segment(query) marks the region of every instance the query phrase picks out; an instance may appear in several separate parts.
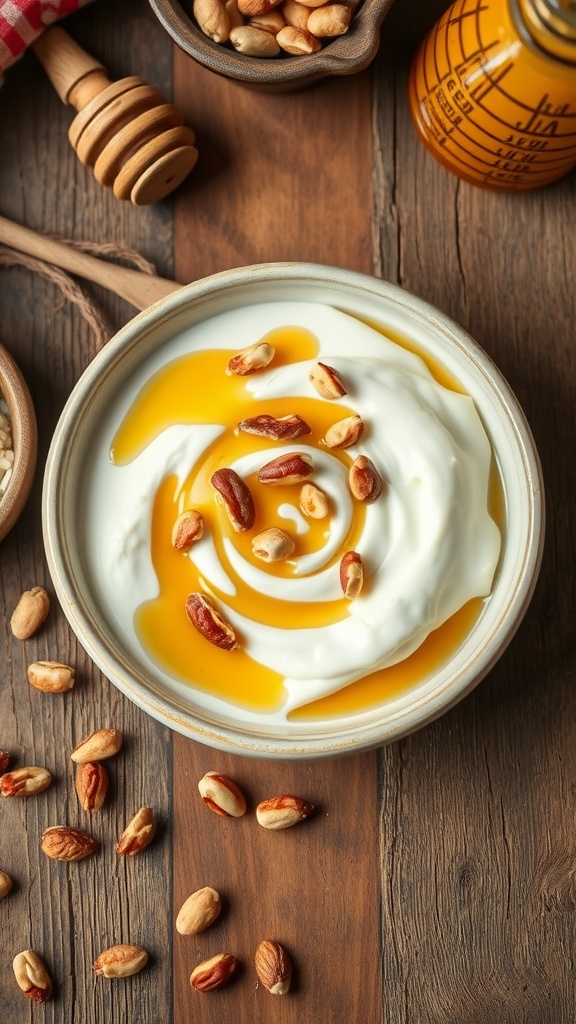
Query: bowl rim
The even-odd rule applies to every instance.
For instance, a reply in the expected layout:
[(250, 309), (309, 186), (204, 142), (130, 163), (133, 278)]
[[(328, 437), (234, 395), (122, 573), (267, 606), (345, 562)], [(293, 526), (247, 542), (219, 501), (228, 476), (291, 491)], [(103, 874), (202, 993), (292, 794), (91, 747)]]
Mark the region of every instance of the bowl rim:
[(16, 362), (6, 347), (0, 343), (0, 393), (7, 405), (11, 421), (14, 456), (13, 471), (7, 487), (0, 499), (0, 541), (4, 538), (15, 524), (22, 511), (30, 493), (34, 477), (37, 458), (37, 423), (33, 401), (24, 377)]
[[(182, 287), (135, 317), (106, 344), (85, 370), (68, 399), (54, 433), (45, 469), (42, 510), (45, 552), (54, 587), (68, 621), (86, 651), (103, 672), (129, 699), (164, 725), (217, 749), (263, 758), (308, 758), (329, 757), (378, 747), (405, 736), (437, 718), (467, 695), (491, 669), (513, 638), (531, 601), (542, 559), (545, 524), (544, 489), (540, 461), (526, 417), (508, 383), (485, 351), (455, 322), (433, 306), (398, 286), (362, 273), (311, 263), (268, 263), (224, 271)], [(491, 391), (503, 406), (526, 481), (528, 500), (526, 534), (521, 575), (512, 596), (501, 610), (492, 638), (459, 676), (457, 684), (450, 680), (437, 692), (419, 697), (388, 724), (379, 721), (359, 729), (353, 725), (337, 735), (298, 739), (250, 735), (241, 727), (206, 722), (198, 715), (175, 705), (129, 675), (121, 657), (103, 643), (74, 587), (74, 580), (65, 540), (59, 536), (58, 502), (70, 457), (70, 444), (77, 430), (77, 417), (85, 413), (90, 396), (119, 360), (151, 331), (160, 332), (180, 315), (190, 314), (223, 291), (232, 303), (235, 293), (255, 284), (272, 289), (277, 284), (301, 286), (305, 283), (321, 291), (323, 286), (365, 296), (373, 300), (387, 300), (440, 329), (446, 340), (458, 346), (489, 384)]]
[[(395, 0), (365, 0), (355, 15), (349, 32), (331, 40), (318, 52), (279, 60), (253, 57), (238, 52), (205, 36), (188, 15), (179, 0), (148, 0), (155, 15), (176, 44), (189, 56), (213, 72), (241, 83), (256, 85), (309, 84), (325, 76), (354, 74), (366, 68), (375, 56), (380, 44), (379, 33), (381, 25)], [(348, 52), (353, 46), (355, 50), (352, 58)]]

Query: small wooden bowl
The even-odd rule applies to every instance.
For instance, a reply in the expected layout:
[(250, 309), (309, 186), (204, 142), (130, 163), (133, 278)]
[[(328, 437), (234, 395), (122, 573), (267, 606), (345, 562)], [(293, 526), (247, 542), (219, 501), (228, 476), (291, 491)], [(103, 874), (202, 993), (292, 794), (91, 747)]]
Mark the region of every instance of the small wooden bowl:
[(11, 421), (14, 456), (14, 463), (11, 477), (6, 490), (0, 497), (0, 540), (5, 537), (16, 522), (28, 498), (33, 481), (37, 457), (37, 425), (33, 403), (27, 386), (21, 372), (10, 354), (4, 346), (0, 344), (0, 393), (7, 405)]
[(394, 0), (364, 0), (356, 10), (349, 30), (346, 34), (325, 42), (320, 52), (299, 56), (286, 54), (268, 59), (252, 57), (237, 52), (228, 44), (217, 44), (202, 33), (192, 18), (192, 0), (149, 0), (151, 7), (161, 23), (180, 48), (203, 66), (220, 75), (265, 91), (281, 92), (303, 88), (331, 75), (348, 75), (357, 73), (369, 65), (376, 55), (379, 47), (381, 25)]

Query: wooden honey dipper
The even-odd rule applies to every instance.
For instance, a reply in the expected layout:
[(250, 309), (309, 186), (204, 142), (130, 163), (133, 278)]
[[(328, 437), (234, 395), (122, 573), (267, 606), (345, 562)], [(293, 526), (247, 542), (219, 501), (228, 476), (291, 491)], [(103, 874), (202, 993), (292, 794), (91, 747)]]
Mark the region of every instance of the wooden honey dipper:
[(73, 106), (78, 112), (68, 131), (70, 141), (82, 163), (93, 168), (96, 179), (103, 185), (112, 188), (117, 199), (130, 200), (137, 206), (146, 205), (164, 198), (182, 182), (194, 167), (198, 158), (193, 130), (183, 124), (183, 115), (155, 89), (139, 77), (130, 76), (113, 83), (107, 78), (104, 67), (80, 47), (59, 26), (46, 29), (33, 45), (34, 52), (42, 64), (62, 101)]

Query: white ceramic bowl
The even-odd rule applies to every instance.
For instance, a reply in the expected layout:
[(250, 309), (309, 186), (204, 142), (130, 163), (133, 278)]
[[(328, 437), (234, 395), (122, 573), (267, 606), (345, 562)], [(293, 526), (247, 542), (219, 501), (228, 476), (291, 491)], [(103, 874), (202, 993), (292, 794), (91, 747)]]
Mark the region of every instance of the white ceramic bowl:
[[(270, 264), (225, 272), (191, 284), (137, 316), (99, 353), (75, 387), (57, 426), (48, 458), (44, 485), (43, 519), (46, 553), (57, 595), (78, 639), (106, 676), (139, 707), (177, 731), (216, 748), (260, 757), (326, 757), (374, 747), (404, 736), (444, 713), (477, 684), (506, 648), (525, 613), (535, 585), (542, 554), (544, 526), (543, 492), (540, 465), (531, 434), (515, 396), (490, 359), (462, 329), (434, 308), (397, 287), (364, 275), (322, 266), (303, 264)], [(193, 689), (171, 684), (140, 664), (110, 624), (86, 572), (79, 519), (83, 466), (104, 414), (120, 387), (149, 356), (183, 329), (220, 313), (263, 302), (292, 301), (324, 302), (364, 320), (386, 327), (414, 342), (421, 352), (445, 367), (473, 399), (493, 447), (505, 491), (506, 521), (502, 549), (490, 599), (462, 644), (439, 670), (407, 693), (375, 709), (344, 718), (288, 723), (268, 730), (234, 721), (234, 713), (219, 717), (199, 708)]]

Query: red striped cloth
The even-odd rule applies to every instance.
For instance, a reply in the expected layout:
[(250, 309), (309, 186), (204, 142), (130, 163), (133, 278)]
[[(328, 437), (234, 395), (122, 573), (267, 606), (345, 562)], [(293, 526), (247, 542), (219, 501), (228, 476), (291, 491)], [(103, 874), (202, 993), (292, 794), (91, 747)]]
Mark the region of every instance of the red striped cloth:
[(0, 76), (25, 50), (41, 33), (44, 28), (66, 15), (71, 13), (89, 0), (0, 0)]

